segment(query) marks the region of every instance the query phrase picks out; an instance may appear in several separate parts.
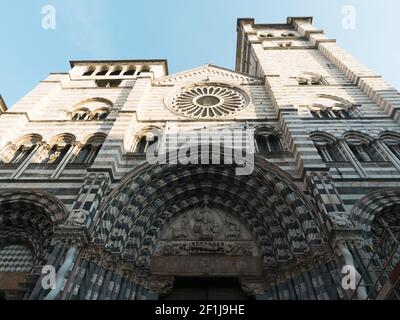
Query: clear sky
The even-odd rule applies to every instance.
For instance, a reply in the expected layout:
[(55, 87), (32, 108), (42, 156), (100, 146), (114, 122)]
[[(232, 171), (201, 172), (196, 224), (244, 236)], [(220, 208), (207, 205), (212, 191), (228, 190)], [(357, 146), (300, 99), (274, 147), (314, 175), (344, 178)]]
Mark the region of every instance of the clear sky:
[[(233, 69), (235, 61), (236, 41), (236, 21), (238, 17), (254, 17), (257, 23), (284, 23), (287, 16), (314, 16), (314, 24), (319, 28), (324, 29), (328, 36), (336, 38), (341, 46), (386, 79), (386, 80), (400, 90), (399, 63), (400, 42), (398, 40), (398, 15), (400, 11), (400, 1), (394, 0), (230, 0), (0, 0), (0, 37), (1, 41), (0, 54), (1, 63), (0, 76), (0, 91), (9, 107), (15, 103), (51, 72), (67, 72), (69, 68), (69, 60), (90, 59), (149, 59), (164, 58), (168, 59), (170, 74), (209, 63)], [(56, 30), (45, 30), (42, 26), (42, 7), (51, 4), (56, 10)], [(344, 29), (342, 22), (344, 15), (341, 8), (346, 5), (352, 5), (355, 10), (355, 29)]]

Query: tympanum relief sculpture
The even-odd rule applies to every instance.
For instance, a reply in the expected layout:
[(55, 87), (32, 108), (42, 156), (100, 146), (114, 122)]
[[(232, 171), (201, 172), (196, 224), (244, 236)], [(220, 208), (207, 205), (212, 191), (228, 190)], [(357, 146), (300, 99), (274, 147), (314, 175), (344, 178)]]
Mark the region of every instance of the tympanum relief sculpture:
[(160, 238), (157, 244), (156, 255), (175, 256), (202, 255), (210, 255), (214, 254), (232, 256), (259, 256), (257, 246), (251, 233), (237, 218), (218, 209), (211, 208), (206, 205), (203, 207), (195, 208), (179, 216), (166, 225), (161, 233)]

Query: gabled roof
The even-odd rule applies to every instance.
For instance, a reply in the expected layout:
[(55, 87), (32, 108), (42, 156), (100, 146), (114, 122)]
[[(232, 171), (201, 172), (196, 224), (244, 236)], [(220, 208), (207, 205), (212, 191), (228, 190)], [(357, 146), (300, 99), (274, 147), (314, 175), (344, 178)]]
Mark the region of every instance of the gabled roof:
[(216, 82), (224, 80), (228, 82), (238, 82), (241, 84), (254, 85), (259, 85), (263, 84), (263, 80), (261, 78), (241, 73), (239, 73), (229, 69), (217, 66), (211, 64), (207, 64), (196, 68), (191, 69), (171, 75), (159, 78), (154, 80), (153, 83), (155, 85), (174, 85), (175, 83), (193, 81), (205, 81)]

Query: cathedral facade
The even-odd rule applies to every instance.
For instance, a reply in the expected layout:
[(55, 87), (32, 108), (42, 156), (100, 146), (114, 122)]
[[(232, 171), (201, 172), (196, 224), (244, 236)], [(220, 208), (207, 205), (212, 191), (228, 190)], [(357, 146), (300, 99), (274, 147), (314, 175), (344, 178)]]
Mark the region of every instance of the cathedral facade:
[(256, 24), (253, 19), (238, 19), (236, 71), (209, 64), (169, 76), (166, 60), (71, 61), (70, 72), (51, 74), (9, 110), (1, 100), (0, 125), (0, 292), (3, 299), (52, 300), (106, 300), (193, 299), (327, 300), (332, 299), (398, 299), (400, 214), (400, 94), (376, 74), (349, 55), (321, 30), (314, 27), (310, 17), (289, 17), (284, 24)]

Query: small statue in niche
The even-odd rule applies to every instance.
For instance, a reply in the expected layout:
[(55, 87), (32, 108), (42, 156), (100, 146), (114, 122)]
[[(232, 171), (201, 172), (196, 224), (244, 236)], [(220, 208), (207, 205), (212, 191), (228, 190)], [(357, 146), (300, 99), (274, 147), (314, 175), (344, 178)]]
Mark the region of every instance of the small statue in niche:
[(193, 228), (193, 233), (199, 236), (199, 239), (204, 240), (213, 240), (216, 233), (217, 234), (220, 228), (219, 224), (216, 221), (211, 212), (210, 213), (206, 204), (202, 209), (195, 211), (194, 218), (195, 222)]

